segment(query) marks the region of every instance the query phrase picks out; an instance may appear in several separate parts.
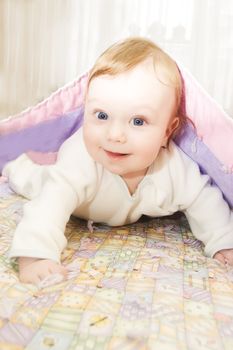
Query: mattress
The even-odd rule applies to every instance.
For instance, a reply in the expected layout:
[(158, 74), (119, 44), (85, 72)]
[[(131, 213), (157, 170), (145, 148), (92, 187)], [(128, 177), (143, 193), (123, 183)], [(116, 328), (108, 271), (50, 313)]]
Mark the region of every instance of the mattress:
[(202, 243), (194, 238), (183, 214), (179, 213), (173, 216), (155, 219), (144, 217), (137, 223), (114, 228), (99, 224), (94, 227), (94, 232), (90, 234), (85, 221), (71, 217), (66, 229), (68, 244), (62, 255), (62, 262), (70, 270), (66, 281), (58, 281), (52, 285), (41, 284), (37, 286), (18, 282), (17, 263), (8, 259), (8, 251), (15, 228), (22, 215), (22, 208), (26, 200), (11, 191), (6, 181), (1, 177), (0, 191), (0, 350), (41, 350), (54, 349), (59, 350), (104, 349), (216, 349), (233, 349), (233, 269), (223, 265), (213, 259), (204, 256)]

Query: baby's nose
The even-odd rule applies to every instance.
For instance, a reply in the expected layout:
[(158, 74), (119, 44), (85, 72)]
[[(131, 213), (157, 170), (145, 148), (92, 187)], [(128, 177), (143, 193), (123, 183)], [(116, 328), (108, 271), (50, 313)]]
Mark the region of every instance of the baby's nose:
[(121, 125), (112, 125), (109, 127), (108, 134), (108, 140), (112, 142), (117, 142), (124, 143), (126, 140), (126, 135), (124, 127)]

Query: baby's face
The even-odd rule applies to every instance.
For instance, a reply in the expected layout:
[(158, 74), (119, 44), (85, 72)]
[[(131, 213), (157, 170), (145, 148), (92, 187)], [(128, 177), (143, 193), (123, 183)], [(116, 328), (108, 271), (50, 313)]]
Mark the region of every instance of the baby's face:
[[(93, 79), (90, 83), (86, 100), (84, 122), (84, 138), (87, 149), (92, 158), (97, 162), (101, 164), (108, 170), (123, 177), (123, 178), (144, 176), (148, 168), (156, 158), (161, 147), (166, 144), (168, 128), (171, 124), (171, 118), (175, 105), (175, 89), (165, 85), (157, 79), (154, 69), (152, 59), (148, 59), (131, 70), (115, 76), (103, 75)], [(163, 80), (162, 72), (161, 79)]]

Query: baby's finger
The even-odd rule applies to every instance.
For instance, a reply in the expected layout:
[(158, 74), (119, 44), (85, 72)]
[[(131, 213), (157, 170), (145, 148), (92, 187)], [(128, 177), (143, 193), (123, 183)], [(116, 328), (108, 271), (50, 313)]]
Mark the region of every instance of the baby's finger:
[(233, 252), (231, 249), (231, 251), (224, 253), (225, 259), (229, 265), (233, 265)]
[(53, 274), (60, 274), (64, 276), (65, 277), (66, 277), (68, 272), (66, 268), (62, 265), (59, 264), (51, 266), (49, 268), (50, 273)]
[(225, 260), (224, 256), (220, 253), (216, 253), (214, 256), (214, 260), (215, 259), (224, 264), (225, 264)]
[(21, 275), (20, 276), (20, 282), (30, 284), (28, 283), (33, 284), (38, 284), (41, 280), (39, 276), (35, 274), (35, 275), (32, 276), (31, 274), (23, 274)]
[(39, 271), (38, 272), (37, 274), (39, 278), (39, 281), (41, 281), (48, 277), (51, 273), (50, 273), (49, 269), (45, 270), (46, 269), (43, 269)]
[(49, 275), (38, 283), (37, 282), (37, 287), (40, 289), (54, 285), (63, 281), (64, 280), (64, 276), (62, 274), (58, 273), (54, 273)]

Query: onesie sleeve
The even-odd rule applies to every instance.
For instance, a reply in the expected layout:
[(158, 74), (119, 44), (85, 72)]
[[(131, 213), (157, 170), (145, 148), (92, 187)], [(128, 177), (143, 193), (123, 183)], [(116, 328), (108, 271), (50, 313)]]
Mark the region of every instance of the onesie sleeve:
[(201, 174), (198, 166), (181, 151), (180, 154), (182, 165), (177, 167), (176, 168), (176, 184), (177, 196), (179, 199), (179, 208), (186, 216), (192, 231), (196, 238), (204, 243), (205, 247), (205, 252), (207, 256), (212, 257), (218, 250), (233, 248), (233, 213), (230, 209), (227, 203), (223, 198), (221, 191), (215, 186), (210, 184), (209, 177)]
[(65, 227), (78, 201), (77, 195), (72, 186), (63, 174), (59, 170), (54, 168), (38, 196), (24, 205), (23, 216), (15, 231), (9, 257), (19, 257), (19, 256), (40, 258), (49, 259), (59, 262), (60, 260), (60, 255), (66, 244), (66, 239), (64, 235)]
[(49, 167), (49, 173), (38, 196), (29, 202), (24, 207), (23, 216), (21, 221), (16, 228), (10, 252), (10, 257), (17, 257), (22, 256), (49, 259), (59, 262), (61, 253), (65, 247), (67, 242), (64, 233), (66, 225), (71, 215), (77, 206), (83, 201), (88, 200), (93, 193), (95, 186), (94, 178), (96, 177), (94, 163), (85, 152), (82, 142), (79, 142), (80, 135), (75, 135), (63, 145), (58, 155), (58, 160), (56, 164)]
[(213, 257), (216, 252), (223, 249), (233, 249), (233, 214), (225, 200), (223, 199), (222, 194), (218, 188), (207, 183), (200, 192), (191, 204), (184, 212), (190, 225), (192, 231), (195, 236), (204, 243), (206, 256)]

